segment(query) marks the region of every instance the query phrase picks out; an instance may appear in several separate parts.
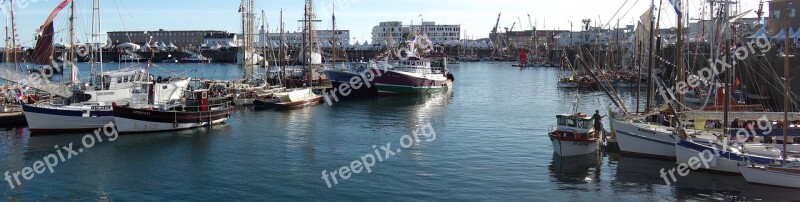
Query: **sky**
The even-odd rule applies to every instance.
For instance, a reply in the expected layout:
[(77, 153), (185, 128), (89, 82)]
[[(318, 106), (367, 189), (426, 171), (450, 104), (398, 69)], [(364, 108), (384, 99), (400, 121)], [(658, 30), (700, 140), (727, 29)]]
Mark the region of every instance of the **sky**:
[[(634, 24), (640, 15), (645, 12), (652, 1), (644, 0), (401, 0), (314, 0), (314, 7), (318, 19), (322, 20), (316, 29), (331, 29), (331, 11), (335, 9), (337, 28), (351, 30), (351, 41), (356, 40), (362, 42), (370, 39), (372, 27), (383, 21), (401, 21), (407, 25), (412, 23), (417, 24), (421, 21), (434, 21), (438, 24), (461, 24), (462, 38), (486, 38), (497, 20), (498, 13), (502, 13), (499, 25), (499, 31), (516, 23), (515, 30), (522, 28), (529, 30), (532, 24), (540, 30), (547, 29), (570, 30), (570, 21), (574, 30), (579, 30), (581, 19), (591, 19), (593, 25), (600, 24), (615, 27), (619, 18), (620, 27), (629, 24)], [(168, 30), (222, 30), (241, 33), (240, 16), (238, 12), (239, 0), (102, 0), (100, 5), (102, 31), (139, 31), (163, 29)], [(14, 0), (15, 10), (15, 21), (19, 42), (26, 46), (32, 46), (34, 36), (38, 27), (42, 25), (47, 16), (62, 0)], [(298, 20), (302, 19), (304, 0), (255, 0), (255, 11), (264, 10), (269, 28), (274, 32), (278, 29), (279, 13), (283, 9), (286, 31), (298, 31)], [(76, 0), (76, 38), (81, 41), (88, 41), (91, 24), (92, 0)], [(662, 27), (671, 27), (676, 25), (675, 14), (671, 4), (667, 1), (662, 1)], [(55, 19), (57, 41), (65, 40), (68, 15), (68, 7)], [(684, 0), (689, 9), (689, 15), (695, 18), (701, 14), (701, 7), (707, 7), (706, 0)], [(741, 4), (742, 10), (758, 9), (758, 0), (744, 0)], [(9, 10), (9, 0), (4, 0), (4, 11)], [(660, 1), (655, 1), (657, 8)]]

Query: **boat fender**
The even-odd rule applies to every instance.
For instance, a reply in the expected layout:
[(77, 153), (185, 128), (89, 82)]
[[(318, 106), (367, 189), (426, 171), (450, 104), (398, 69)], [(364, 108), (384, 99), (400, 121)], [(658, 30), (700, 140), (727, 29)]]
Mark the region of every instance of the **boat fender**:
[(174, 121), (173, 123), (173, 127), (176, 128), (178, 127), (178, 125), (177, 121)]

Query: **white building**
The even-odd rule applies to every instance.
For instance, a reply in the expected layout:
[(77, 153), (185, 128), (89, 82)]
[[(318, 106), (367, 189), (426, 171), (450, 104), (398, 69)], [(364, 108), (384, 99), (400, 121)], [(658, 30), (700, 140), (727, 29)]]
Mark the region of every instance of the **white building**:
[(378, 44), (383, 45), (387, 44), (389, 38), (393, 38), (395, 42), (400, 42), (405, 41), (406, 38), (413, 33), (419, 33), (427, 35), (434, 44), (444, 44), (451, 41), (459, 41), (461, 34), (460, 25), (438, 25), (433, 22), (423, 22), (419, 25), (404, 26), (401, 21), (389, 21), (385, 22), (381, 22), (378, 26), (373, 27), (372, 34), (372, 44)]
[[(317, 30), (316, 34), (319, 41), (323, 47), (331, 47), (334, 37), (338, 43), (340, 44), (336, 46), (349, 46), (350, 42), (350, 30), (336, 30), (334, 35), (334, 30)], [(303, 42), (303, 36), (302, 32), (288, 32), (284, 34), (284, 44), (294, 47), (298, 47), (302, 46)], [(274, 46), (280, 44), (280, 33), (269, 33), (269, 42), (270, 40)], [(262, 36), (262, 38), (266, 39), (266, 36)]]

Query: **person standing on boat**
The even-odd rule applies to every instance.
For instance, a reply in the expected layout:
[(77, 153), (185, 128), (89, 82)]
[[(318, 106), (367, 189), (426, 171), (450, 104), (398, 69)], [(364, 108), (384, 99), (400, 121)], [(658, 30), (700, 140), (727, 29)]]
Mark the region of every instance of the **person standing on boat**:
[(599, 113), (599, 110), (596, 110), (596, 113), (591, 117), (594, 121), (594, 130), (596, 133), (596, 134), (602, 131), (603, 131), (602, 124), (602, 118), (606, 116), (605, 115), (601, 116)]

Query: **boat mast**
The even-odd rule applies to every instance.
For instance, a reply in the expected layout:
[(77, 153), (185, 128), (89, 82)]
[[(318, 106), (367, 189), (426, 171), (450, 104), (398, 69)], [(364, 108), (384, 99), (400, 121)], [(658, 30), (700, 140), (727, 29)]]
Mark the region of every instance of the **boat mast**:
[[(302, 63), (302, 67), (304, 71), (307, 71), (307, 73), (310, 73), (307, 68), (307, 61), (309, 60), (310, 54), (306, 54), (308, 51), (307, 42), (308, 26), (308, 22), (309, 2), (310, 1), (306, 0), (304, 7), (303, 27), (302, 40), (302, 53), (300, 53), (301, 58), (303, 59)], [(310, 81), (310, 75), (307, 75), (307, 77)]]
[[(677, 57), (676, 61), (678, 72), (678, 82), (685, 82), (686, 78), (685, 77), (685, 72), (684, 55), (683, 51), (684, 47), (684, 42), (683, 33), (684, 29), (682, 20), (683, 16), (683, 12), (680, 11), (683, 10), (682, 5), (679, 0), (677, 5), (673, 5), (678, 8), (677, 17), (678, 26), (677, 27)], [(682, 111), (682, 107), (685, 101), (684, 93), (678, 93), (678, 104), (675, 109), (676, 113)]]
[[(789, 38), (788, 34), (789, 30), (788, 25), (789, 25), (788, 17), (784, 17), (784, 24), (788, 26), (783, 28), (785, 29), (784, 44), (784, 76), (783, 81), (784, 89), (784, 95), (783, 108), (784, 114), (783, 135), (783, 146), (782, 155), (783, 163), (786, 164), (786, 152), (787, 146), (786, 144), (788, 136), (788, 127), (789, 95), (790, 86), (789, 85)], [(789, 8), (791, 5), (791, 3), (787, 2), (790, 6), (785, 7), (785, 12), (789, 14)]]
[(653, 19), (653, 13), (655, 9), (654, 4), (655, 0), (651, 0), (650, 15), (651, 20), (650, 21), (650, 28), (648, 48), (649, 55), (648, 59), (647, 76), (648, 87), (646, 95), (647, 97), (645, 111), (648, 111), (651, 105), (651, 101), (653, 85), (654, 84), (652, 72), (653, 72), (654, 60), (653, 61), (654, 53), (653, 47), (654, 39), (653, 41), (655, 26), (655, 19)]
[(286, 75), (285, 69), (285, 65), (284, 65), (286, 57), (285, 58), (284, 43), (284, 30), (283, 13), (283, 9), (281, 9), (280, 12), (280, 20), (279, 24), (280, 30), (279, 38), (280, 45), (279, 52), (281, 71), (279, 75), (280, 79), (279, 83), (285, 87), (289, 86), (285, 83), (285, 73)]
[(332, 36), (332, 62), (334, 70), (336, 66), (337, 51), (336, 48), (337, 48), (336, 43), (337, 45), (336, 28), (335, 9), (335, 1), (333, 1), (332, 8), (332, 31), (333, 29)]
[(9, 37), (10, 39), (9, 32), (9, 21), (8, 17), (5, 21), (5, 29), (4, 52), (4, 60), (5, 66), (6, 71), (9, 71), (10, 56), (9, 53)]
[(14, 1), (12, 0), (9, 1), (10, 9), (11, 21), (12, 49), (12, 54), (14, 66), (14, 70), (17, 71), (19, 66), (17, 61), (18, 57), (17, 54), (16, 35), (15, 16)]
[(76, 62), (75, 51), (75, 47), (74, 38), (75, 34), (74, 30), (75, 8), (74, 2), (73, 0), (70, 4), (70, 8), (69, 29), (70, 30), (69, 39), (70, 46), (69, 51), (69, 55), (67, 59), (65, 59), (71, 61), (68, 63), (64, 63), (70, 65), (70, 79), (72, 83), (78, 83), (79, 80), (77, 70), (78, 72), (77, 66), (75, 66), (74, 62)]

